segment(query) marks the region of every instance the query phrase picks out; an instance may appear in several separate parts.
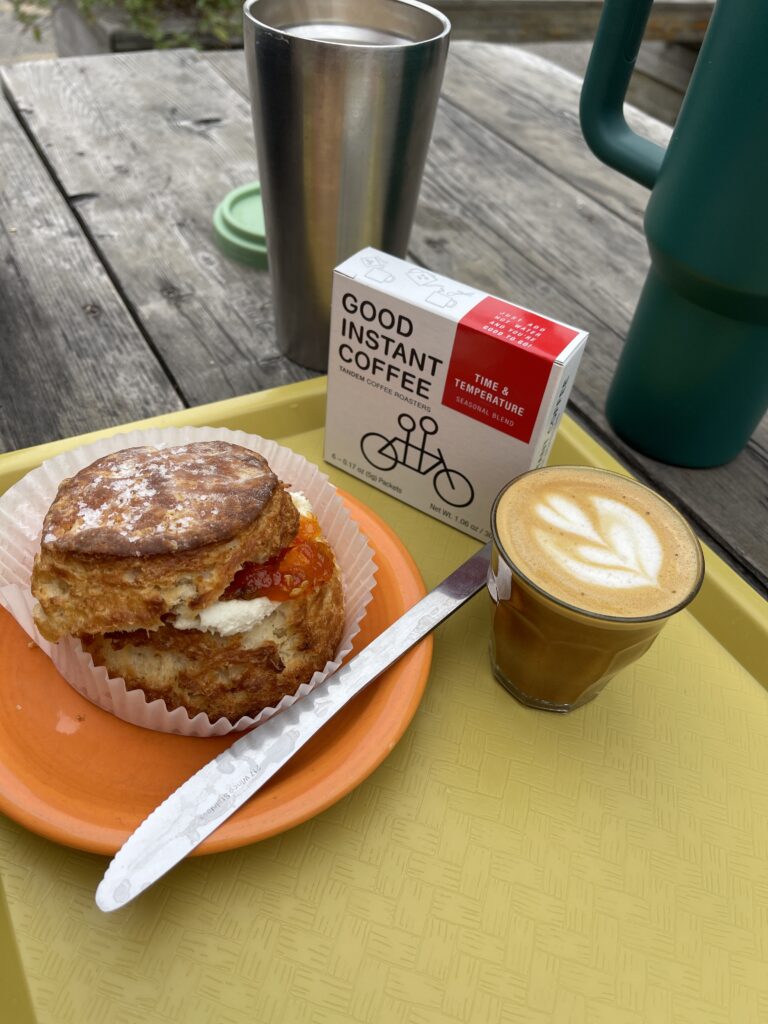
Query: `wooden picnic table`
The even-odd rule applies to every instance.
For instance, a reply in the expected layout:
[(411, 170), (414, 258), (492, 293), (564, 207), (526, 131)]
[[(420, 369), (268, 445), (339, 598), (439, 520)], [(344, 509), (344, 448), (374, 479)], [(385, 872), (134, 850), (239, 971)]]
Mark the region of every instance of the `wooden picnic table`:
[[(594, 38), (602, 7), (602, 0), (437, 0), (432, 4), (444, 12), (452, 20), (452, 38), (514, 43), (590, 40)], [(654, 0), (645, 33), (646, 39), (701, 43), (714, 5), (714, 0)]]
[[(218, 252), (211, 231), (211, 213), (228, 190), (257, 176), (242, 52), (201, 53), (181, 50), (46, 61), (6, 67), (2, 72), (6, 96), (0, 104), (0, 360), (0, 450), (9, 450), (307, 378), (308, 372), (282, 357), (275, 347), (268, 275), (231, 261)], [(603, 414), (604, 398), (649, 262), (641, 224), (648, 193), (597, 162), (581, 139), (577, 115), (580, 81), (568, 72), (510, 46), (454, 41), (410, 247), (410, 258), (438, 272), (588, 329), (591, 335), (569, 407), (570, 413), (635, 473), (661, 491), (688, 515), (701, 536), (762, 594), (768, 584), (768, 546), (764, 543), (768, 421), (764, 421), (747, 449), (730, 465), (705, 471), (670, 467), (639, 455), (613, 435)], [(651, 138), (664, 144), (670, 129), (636, 111), (633, 120)]]
[[(711, 558), (709, 612), (678, 616), (646, 658), (582, 711), (562, 717), (523, 708), (493, 681), (487, 662), (488, 608), (478, 597), (456, 614), (421, 649), (423, 700), (414, 697), (414, 663), (382, 693), (375, 686), (347, 710), (262, 792), (269, 814), (290, 804), (283, 782), (313, 804), (305, 817), (183, 863), (124, 911), (103, 916), (92, 899), (106, 866), (92, 824), (136, 828), (127, 805), (135, 794), (145, 813), (221, 747), (135, 728), (92, 706), (49, 672), (44, 655), (14, 629), (0, 633), (0, 795), (15, 812), (0, 811), (0, 1020), (21, 1024), (242, 1024), (249, 1022), (500, 1024), (504, 1021), (687, 1024), (765, 1020), (768, 1007), (764, 968), (768, 896), (763, 880), (768, 814), (764, 664), (763, 600)], [(224, 258), (212, 240), (211, 213), (227, 191), (257, 176), (242, 54), (169, 51), (49, 61), (6, 68), (0, 109), (0, 449), (6, 451), (300, 380), (308, 374), (276, 350), (268, 275)], [(680, 470), (640, 457), (612, 435), (603, 415), (604, 397), (649, 262), (640, 224), (648, 193), (597, 163), (580, 140), (577, 77), (508, 45), (453, 43), (409, 255), (423, 265), (591, 331), (569, 413), (607, 449), (687, 512), (698, 530), (757, 590), (765, 591), (766, 422), (731, 466), (705, 471)], [(430, 586), (478, 543), (349, 477), (361, 500), (392, 524)], [(315, 390), (308, 425), (284, 391), (233, 403), (262, 409), (257, 419), (316, 462), (322, 450), (322, 382), (307, 381), (286, 393)], [(364, 751), (386, 759), (345, 797), (327, 793), (330, 766), (346, 780)], [(378, 729), (398, 692), (414, 717), (400, 741)], [(634, 111), (633, 122), (662, 144), (670, 130)], [(0, 467), (36, 463), (38, 450), (0, 458)], [(46, 829), (70, 808), (75, 822), (64, 835)], [(379, 566), (392, 574), (393, 544)]]

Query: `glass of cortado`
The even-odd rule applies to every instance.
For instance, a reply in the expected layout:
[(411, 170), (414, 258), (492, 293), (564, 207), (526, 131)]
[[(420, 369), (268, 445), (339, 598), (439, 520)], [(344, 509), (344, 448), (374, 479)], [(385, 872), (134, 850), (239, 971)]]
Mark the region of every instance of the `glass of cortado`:
[(701, 547), (689, 525), (670, 503), (642, 484), (610, 471), (576, 466), (552, 466), (526, 472), (503, 487), (492, 509), (493, 548), (489, 587), (494, 604), (490, 654), (497, 680), (525, 706), (566, 713), (592, 700), (616, 673), (636, 660), (650, 647), (667, 620), (692, 602), (704, 579), (704, 561)]

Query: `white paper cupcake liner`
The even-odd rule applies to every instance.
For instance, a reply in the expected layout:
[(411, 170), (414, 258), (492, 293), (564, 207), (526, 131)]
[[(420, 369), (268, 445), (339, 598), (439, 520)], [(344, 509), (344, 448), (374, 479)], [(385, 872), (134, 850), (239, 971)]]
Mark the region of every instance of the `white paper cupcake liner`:
[[(125, 721), (154, 730), (189, 736), (208, 737), (249, 729), (306, 695), (337, 669), (350, 652), (372, 594), (375, 570), (372, 550), (326, 475), (302, 456), (272, 441), (250, 434), (223, 429), (186, 427), (125, 432), (70, 451), (44, 462), (0, 497), (0, 603), (49, 657), (63, 678), (88, 700)], [(161, 700), (148, 701), (142, 690), (128, 690), (122, 678), (110, 678), (104, 668), (96, 666), (75, 638), (67, 638), (55, 644), (43, 639), (35, 626), (32, 613), (35, 602), (30, 589), (31, 570), (40, 542), (43, 520), (61, 481), (103, 456), (128, 447), (143, 445), (165, 447), (210, 440), (228, 441), (260, 453), (283, 483), (307, 496), (340, 565), (345, 595), (345, 626), (336, 657), (291, 695), (253, 717), (243, 717), (234, 723), (222, 717), (213, 722), (202, 712), (193, 717), (184, 709), (169, 711)]]

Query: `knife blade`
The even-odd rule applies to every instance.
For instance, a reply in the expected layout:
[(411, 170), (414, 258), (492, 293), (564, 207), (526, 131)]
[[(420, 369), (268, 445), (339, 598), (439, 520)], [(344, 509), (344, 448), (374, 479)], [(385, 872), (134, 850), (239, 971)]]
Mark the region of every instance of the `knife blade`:
[(491, 549), (490, 541), (378, 636), (318, 688), (239, 739), (185, 782), (147, 817), (116, 854), (97, 889), (96, 905), (107, 913), (124, 906), (170, 870), (247, 801), (349, 701), (483, 587), (486, 581)]

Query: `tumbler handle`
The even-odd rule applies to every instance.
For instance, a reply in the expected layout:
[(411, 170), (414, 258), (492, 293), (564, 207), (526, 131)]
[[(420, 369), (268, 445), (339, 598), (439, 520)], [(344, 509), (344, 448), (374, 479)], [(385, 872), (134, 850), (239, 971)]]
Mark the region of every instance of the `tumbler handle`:
[(580, 122), (585, 141), (598, 159), (648, 188), (654, 187), (666, 150), (631, 130), (624, 117), (623, 104), (650, 12), (652, 0), (605, 0), (584, 80), (580, 100)]

